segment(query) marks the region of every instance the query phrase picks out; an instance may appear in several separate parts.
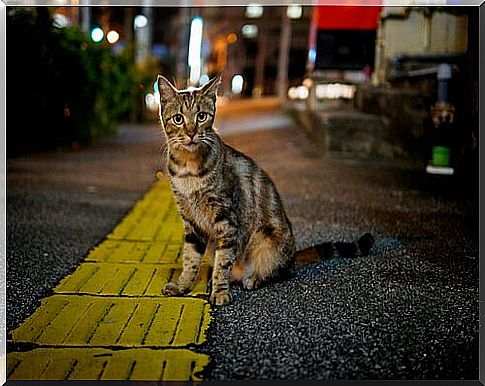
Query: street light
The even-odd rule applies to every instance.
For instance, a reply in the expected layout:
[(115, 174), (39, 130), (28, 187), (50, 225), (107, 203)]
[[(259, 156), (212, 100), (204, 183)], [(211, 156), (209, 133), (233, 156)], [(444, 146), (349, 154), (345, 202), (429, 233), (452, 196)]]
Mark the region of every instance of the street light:
[(138, 64), (142, 63), (147, 57), (150, 53), (152, 37), (151, 38), (152, 27), (151, 22), (152, 24), (151, 17), (152, 11), (150, 7), (143, 7), (143, 13), (137, 14), (133, 20), (134, 32), (135, 54), (135, 62)]
[(195, 84), (199, 81), (200, 76), (201, 72), (201, 47), (202, 43), (203, 21), (201, 17), (196, 17), (192, 19), (190, 31), (189, 46), (188, 59), (188, 63), (190, 70), (190, 74), (189, 79), (190, 83)]

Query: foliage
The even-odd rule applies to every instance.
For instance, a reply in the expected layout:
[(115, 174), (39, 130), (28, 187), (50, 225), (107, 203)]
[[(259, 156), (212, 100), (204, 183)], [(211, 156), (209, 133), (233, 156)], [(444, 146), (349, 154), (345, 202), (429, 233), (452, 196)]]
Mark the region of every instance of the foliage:
[(127, 117), (137, 106), (135, 95), (136, 91), (135, 68), (129, 51), (116, 55), (109, 47), (92, 42), (86, 34), (73, 27), (61, 28), (54, 27), (47, 8), (40, 7), (35, 9), (15, 9), (9, 12), (7, 19), (7, 66), (8, 70), (7, 93), (7, 155), (10, 156), (76, 142), (86, 143), (105, 135), (113, 134), (118, 120)]

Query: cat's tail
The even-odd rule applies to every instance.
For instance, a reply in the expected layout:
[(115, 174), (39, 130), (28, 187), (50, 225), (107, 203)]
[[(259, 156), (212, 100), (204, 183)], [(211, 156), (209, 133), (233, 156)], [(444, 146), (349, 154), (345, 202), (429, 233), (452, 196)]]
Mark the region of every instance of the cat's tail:
[(374, 238), (370, 233), (366, 233), (356, 241), (352, 242), (328, 242), (316, 245), (296, 252), (295, 257), (295, 263), (297, 266), (301, 266), (309, 264), (313, 262), (324, 260), (336, 257), (349, 257), (364, 256), (368, 255), (375, 242)]

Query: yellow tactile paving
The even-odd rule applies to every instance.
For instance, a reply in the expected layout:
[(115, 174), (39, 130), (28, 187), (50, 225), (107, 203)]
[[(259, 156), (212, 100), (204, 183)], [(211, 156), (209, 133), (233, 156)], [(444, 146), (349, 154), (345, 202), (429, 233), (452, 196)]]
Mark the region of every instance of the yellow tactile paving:
[[(141, 213), (137, 212), (125, 218), (121, 224), (111, 233), (107, 237), (114, 240), (145, 241), (162, 241), (168, 244), (179, 244), (183, 243), (183, 227), (180, 219), (178, 223), (173, 215), (168, 218), (163, 218), (152, 212), (150, 208), (139, 208)], [(171, 206), (166, 210), (174, 210), (176, 206)]]
[(136, 204), (133, 209), (107, 237), (108, 239), (117, 240), (140, 241), (162, 241), (167, 244), (183, 244), (183, 227), (182, 222), (177, 212), (175, 203), (167, 180), (163, 179), (153, 185), (155, 186), (148, 192), (143, 199)]
[(174, 200), (166, 200), (165, 206), (157, 207), (156, 205), (150, 206), (138, 206), (124, 218), (120, 224), (108, 235), (108, 239), (118, 240), (139, 241), (162, 241), (168, 244), (179, 244), (183, 243), (183, 227), (182, 222), (178, 215)]
[(124, 263), (151, 263), (170, 264), (181, 263), (181, 258), (182, 242), (178, 244), (173, 245), (162, 242), (143, 242), (119, 240), (106, 240), (92, 251), (87, 257), (85, 261)]
[(208, 363), (208, 357), (185, 349), (174, 349), (158, 350), (144, 349), (112, 350), (99, 348), (87, 349), (41, 348), (26, 352), (17, 352), (9, 354), (7, 369), (9, 380), (29, 379), (50, 380), (66, 379), (71, 380), (166, 380), (179, 381), (200, 379), (197, 375)]
[(133, 298), (111, 297), (55, 295), (43, 300), (40, 308), (17, 329), (12, 332), (12, 342), (17, 343), (32, 343), (51, 346), (130, 347), (158, 347), (183, 346), (202, 343), (205, 339), (205, 333), (209, 320), (209, 306), (205, 300), (196, 298)]
[[(165, 264), (178, 265), (182, 265), (182, 252), (183, 244), (167, 244), (166, 242), (152, 241), (153, 242), (139, 241), (111, 240), (108, 239), (92, 250), (90, 254), (86, 257), (85, 261), (90, 262), (132, 263)], [(202, 263), (212, 265), (208, 259), (204, 259)]]
[(204, 260), (197, 283), (189, 296), (180, 298), (164, 297), (161, 293), (163, 285), (180, 274), (182, 262), (183, 230), (167, 180), (163, 179), (156, 183), (100, 245), (92, 250), (75, 272), (62, 280), (54, 290), (54, 295), (43, 299), (35, 313), (11, 333), (11, 342), (18, 344), (34, 344), (37, 348), (30, 351), (8, 353), (8, 379), (97, 379), (196, 380), (196, 375), (209, 361), (208, 356), (194, 352), (193, 348), (205, 341), (205, 332), (210, 320), (210, 307), (205, 297), (211, 270), (209, 262)]
[[(151, 297), (158, 296), (162, 296), (162, 290), (165, 284), (170, 281), (175, 281), (181, 273), (181, 265), (144, 264), (124, 264), (102, 263), (82, 263), (72, 275), (65, 278), (55, 289), (55, 293), (70, 294), (86, 294), (110, 296), (146, 296)], [(199, 279), (189, 295), (201, 295), (206, 293), (208, 280), (209, 280), (211, 270), (209, 266), (203, 265), (200, 270)]]

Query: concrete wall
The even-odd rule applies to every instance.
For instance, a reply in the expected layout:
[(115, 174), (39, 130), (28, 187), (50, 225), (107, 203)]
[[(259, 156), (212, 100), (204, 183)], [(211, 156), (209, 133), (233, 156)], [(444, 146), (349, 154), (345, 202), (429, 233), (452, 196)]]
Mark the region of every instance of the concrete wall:
[(440, 8), (431, 8), (431, 14), (427, 18), (422, 7), (384, 7), (377, 36), (376, 49), (376, 61), (374, 79), (374, 84), (381, 84), (386, 81), (389, 61), (397, 54), (414, 54), (431, 53), (435, 54), (466, 53), (468, 40), (467, 16), (451, 14)]

